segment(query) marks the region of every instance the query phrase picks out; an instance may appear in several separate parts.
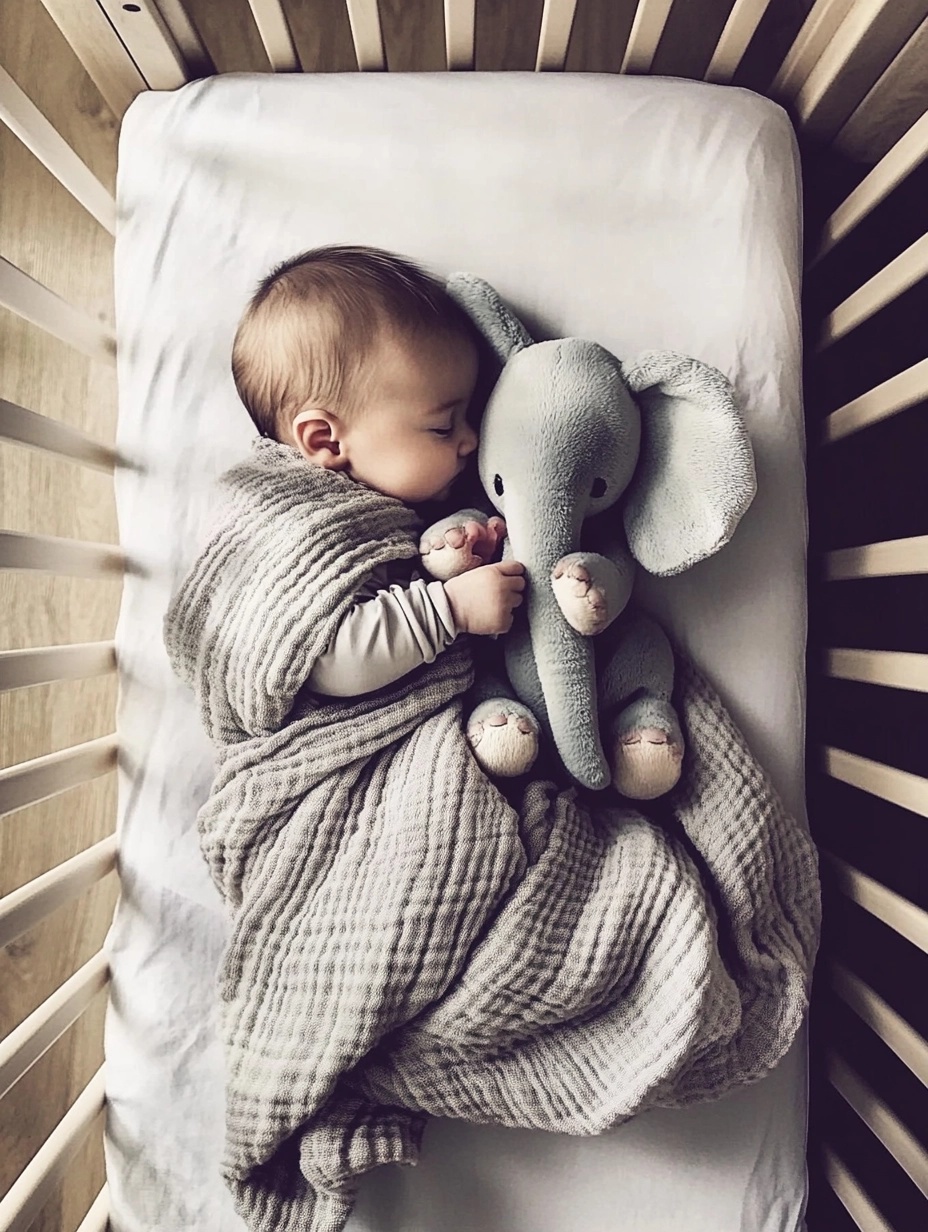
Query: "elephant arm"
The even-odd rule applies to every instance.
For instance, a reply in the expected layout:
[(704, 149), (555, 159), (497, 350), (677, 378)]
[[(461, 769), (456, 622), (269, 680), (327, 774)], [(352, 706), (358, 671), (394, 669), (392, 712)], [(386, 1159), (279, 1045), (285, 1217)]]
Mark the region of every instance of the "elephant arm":
[(421, 534), (419, 548), (422, 566), (433, 578), (444, 581), (490, 562), (495, 556), (499, 543), (505, 535), (505, 524), (501, 518), (489, 515), (479, 509), (464, 509), (435, 522)]

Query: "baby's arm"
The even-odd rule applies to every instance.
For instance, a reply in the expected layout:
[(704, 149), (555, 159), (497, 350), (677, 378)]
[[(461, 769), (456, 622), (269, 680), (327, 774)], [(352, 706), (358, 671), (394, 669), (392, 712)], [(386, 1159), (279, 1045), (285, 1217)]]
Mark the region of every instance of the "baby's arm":
[(307, 683), (312, 691), (329, 696), (349, 697), (373, 692), (397, 680), (422, 664), (431, 662), (462, 632), (489, 635), (507, 632), (512, 624), (514, 609), (520, 605), (525, 584), (522, 565), (511, 561), (493, 565), (450, 579), (447, 583), (415, 581), (408, 587), (395, 585), (379, 590), (373, 598), (357, 601), (342, 620), (326, 651), (316, 660)]
[(459, 631), (442, 583), (415, 581), (408, 586), (394, 585), (378, 591), (374, 597), (356, 602), (343, 619), (325, 652), (315, 661), (307, 683), (314, 692), (333, 697), (351, 697), (373, 692), (396, 681), (422, 664), (432, 662), (454, 639)]

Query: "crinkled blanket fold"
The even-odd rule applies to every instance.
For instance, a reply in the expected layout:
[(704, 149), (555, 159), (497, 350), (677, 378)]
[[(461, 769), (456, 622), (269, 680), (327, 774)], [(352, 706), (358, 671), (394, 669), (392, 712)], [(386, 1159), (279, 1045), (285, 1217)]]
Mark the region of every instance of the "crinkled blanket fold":
[(203, 853), (231, 915), (231, 936), (220, 974), (221, 1026), (227, 1061), (226, 1180), (249, 1227), (266, 1232), (336, 1232), (345, 1225), (360, 1174), (380, 1163), (415, 1161), (427, 1113), (576, 1134), (596, 1134), (645, 1109), (710, 1098), (763, 1075), (784, 1055), (803, 1017), (820, 922), (816, 855), (803, 824), (788, 815), (712, 688), (690, 664), (679, 662), (676, 702), (687, 741), (683, 780), (663, 803), (669, 820), (658, 825), (608, 792), (593, 798), (534, 779), (509, 803), (474, 762), (463, 733), (461, 708), (474, 671), (466, 638), (392, 688), (348, 702), (311, 698), (299, 689), (366, 575), (379, 563), (415, 557), (419, 524), (404, 505), (306, 463), (296, 450), (264, 439), (223, 480), (225, 502), (211, 538), (177, 592), (164, 626), (173, 669), (193, 688), (217, 757), (216, 781), (199, 817)]

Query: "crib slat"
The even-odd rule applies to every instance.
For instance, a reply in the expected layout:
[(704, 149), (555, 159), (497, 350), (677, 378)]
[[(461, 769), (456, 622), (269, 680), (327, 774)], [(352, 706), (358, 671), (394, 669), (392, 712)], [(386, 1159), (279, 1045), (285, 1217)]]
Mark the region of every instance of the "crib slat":
[(647, 73), (650, 69), (669, 15), (673, 0), (639, 0), (620, 69), (621, 73)]
[(253, 17), (272, 69), (276, 72), (285, 72), (302, 71), (299, 56), (280, 0), (248, 0)]
[(170, 90), (183, 85), (189, 78), (183, 57), (157, 6), (150, 0), (136, 0), (135, 4), (128, 7), (119, 0), (97, 0), (151, 89)]
[(823, 422), (822, 444), (831, 443), (900, 412), (928, 397), (928, 357), (829, 414)]
[(713, 83), (726, 83), (730, 81), (737, 69), (769, 5), (771, 0), (736, 0), (733, 5), (703, 79)]
[(838, 889), (848, 898), (924, 952), (928, 954), (928, 912), (896, 893), (828, 851), (821, 849), (820, 853), (823, 861), (831, 870)]
[(880, 1141), (923, 1194), (928, 1198), (928, 1153), (909, 1130), (847, 1063), (833, 1051), (826, 1052), (826, 1074), (831, 1083)]
[(111, 363), (115, 362), (115, 339), (112, 332), (67, 302), (4, 258), (0, 256), (0, 304), (49, 333), (90, 356)]
[(840, 749), (825, 747), (824, 752), (824, 770), (830, 776), (842, 782), (922, 816), (928, 817), (928, 779), (869, 759)]
[(109, 972), (107, 958), (101, 950), (90, 959), (4, 1039), (0, 1043), (0, 1098), (2, 1098), (70, 1027), (109, 981)]
[(903, 1062), (924, 1085), (928, 1086), (928, 1042), (898, 1014), (866, 983), (840, 963), (832, 962), (828, 966), (828, 975), (831, 986), (841, 998)]
[(771, 86), (770, 93), (775, 98), (793, 98), (809, 74), (850, 9), (855, 0), (816, 0), (794, 40)]
[(91, 1207), (88, 1211), (76, 1232), (106, 1232), (109, 1216), (109, 1199), (108, 1186), (104, 1184)]
[(359, 71), (385, 71), (387, 67), (377, 0), (346, 0), (349, 22)]
[(110, 473), (114, 472), (117, 456), (114, 451), (83, 432), (64, 424), (0, 398), (0, 439), (58, 455)]
[(877, 71), (888, 63), (911, 34), (923, 13), (917, 15), (914, 4), (900, 5), (897, 0), (855, 0), (795, 95), (794, 104), (800, 128), (808, 135), (820, 138), (831, 138), (855, 108), (873, 82), (872, 70), (868, 79), (863, 79), (860, 73), (844, 74), (845, 70), (865, 42), (868, 65), (878, 65)]
[(836, 135), (834, 145), (838, 152), (850, 158), (865, 161), (873, 161), (876, 151), (886, 151), (899, 134), (903, 133), (925, 112), (925, 83), (928, 76), (928, 15), (917, 29), (867, 93)]
[(535, 71), (563, 71), (565, 65), (569, 43), (578, 0), (545, 0), (542, 16), (535, 67)]
[(116, 766), (118, 742), (114, 734), (82, 743), (57, 752), (12, 765), (0, 771), (0, 815), (5, 815), (52, 797), (109, 772)]
[(86, 1138), (94, 1120), (105, 1105), (104, 1069), (102, 1065), (0, 1203), (0, 1232), (26, 1232), (50, 1197)]
[(809, 266), (811, 268), (874, 209), (900, 183), (928, 156), (928, 111), (926, 111), (882, 158), (825, 222), (819, 247)]
[(81, 679), (115, 671), (117, 664), (114, 641), (98, 642), (25, 649), (0, 652), (0, 692), (67, 680)]
[(40, 0), (43, 5), (119, 120), (134, 98), (146, 88), (145, 80), (96, 0)]
[(833, 1191), (850, 1215), (861, 1232), (895, 1232), (894, 1228), (882, 1215), (857, 1181), (830, 1147), (826, 1144), (822, 1149), (822, 1162), (825, 1176)]
[(0, 66), (0, 119), (77, 201), (111, 234), (115, 234), (116, 208), (114, 198), (7, 72)]
[(213, 75), (216, 71), (215, 66), (184, 6), (184, 0), (157, 0), (157, 8), (190, 74), (194, 77)]
[(108, 875), (116, 866), (117, 838), (113, 834), (0, 899), (0, 947), (4, 946), (33, 927), (46, 917)]
[(115, 546), (75, 540), (2, 531), (0, 535), (0, 569), (31, 570), (91, 578), (117, 577), (125, 571), (125, 556)]
[(444, 13), (447, 70), (472, 70), (475, 62), (475, 0), (444, 0)]
[(859, 578), (920, 574), (928, 572), (928, 535), (926, 535), (831, 551), (825, 554), (826, 580), (832, 581)]
[(917, 282), (928, 275), (928, 234), (927, 232), (840, 304), (823, 320), (816, 350), (820, 352), (897, 298)]
[(826, 650), (826, 674), (832, 677), (919, 692), (928, 692), (928, 654), (839, 648)]

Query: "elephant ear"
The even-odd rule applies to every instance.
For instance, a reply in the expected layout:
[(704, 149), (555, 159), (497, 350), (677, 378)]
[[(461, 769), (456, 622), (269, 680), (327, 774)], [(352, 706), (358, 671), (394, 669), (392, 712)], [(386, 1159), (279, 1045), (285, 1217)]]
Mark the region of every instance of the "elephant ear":
[(490, 345), (501, 364), (505, 365), (509, 358), (518, 351), (533, 344), (533, 340), (524, 326), (507, 307), (493, 287), (479, 277), (465, 273), (452, 273), (446, 284), (446, 290), (469, 315), (479, 331)]
[(624, 380), (642, 410), (642, 441), (638, 464), (623, 507), (625, 528), (631, 553), (648, 572), (662, 577), (677, 574), (718, 551), (728, 542), (756, 493), (756, 478), (752, 445), (731, 385), (722, 373), (696, 360), (673, 352), (653, 351), (622, 367)]

